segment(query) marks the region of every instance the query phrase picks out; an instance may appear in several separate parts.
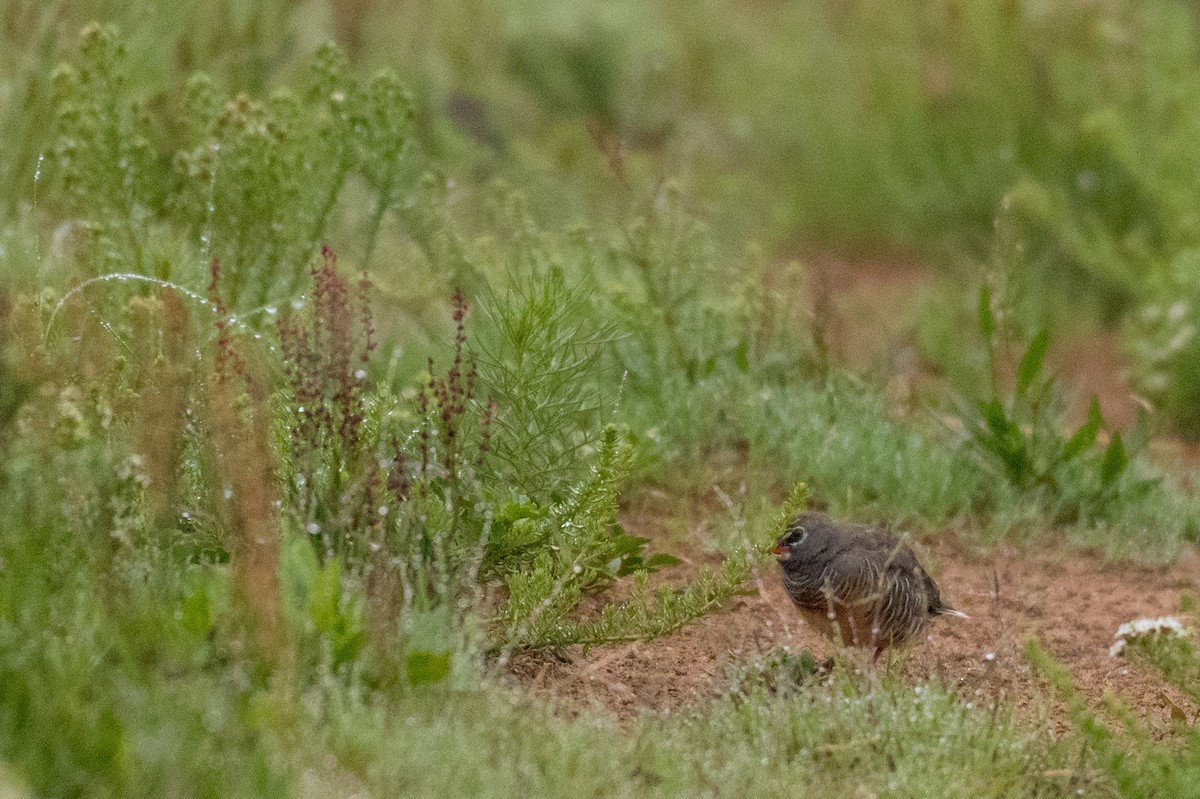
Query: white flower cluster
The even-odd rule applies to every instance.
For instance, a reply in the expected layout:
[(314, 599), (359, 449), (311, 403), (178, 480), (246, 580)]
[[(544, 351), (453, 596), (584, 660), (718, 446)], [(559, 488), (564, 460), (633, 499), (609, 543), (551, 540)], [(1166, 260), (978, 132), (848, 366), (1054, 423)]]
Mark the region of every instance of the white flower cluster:
[(1110, 648), (1109, 653), (1111, 657), (1115, 657), (1121, 653), (1130, 639), (1152, 636), (1160, 633), (1167, 634), (1177, 637), (1186, 637), (1189, 633), (1176, 617), (1165, 616), (1153, 619), (1149, 618), (1139, 619), (1122, 624), (1116, 631), (1114, 644)]

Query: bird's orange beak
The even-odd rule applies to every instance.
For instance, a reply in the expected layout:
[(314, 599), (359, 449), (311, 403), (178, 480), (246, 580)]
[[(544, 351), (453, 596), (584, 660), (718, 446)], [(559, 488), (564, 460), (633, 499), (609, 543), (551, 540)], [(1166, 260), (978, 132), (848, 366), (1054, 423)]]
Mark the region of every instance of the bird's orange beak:
[(790, 556), (790, 547), (783, 545), (777, 545), (772, 551), (777, 558), (784, 559), (788, 556)]

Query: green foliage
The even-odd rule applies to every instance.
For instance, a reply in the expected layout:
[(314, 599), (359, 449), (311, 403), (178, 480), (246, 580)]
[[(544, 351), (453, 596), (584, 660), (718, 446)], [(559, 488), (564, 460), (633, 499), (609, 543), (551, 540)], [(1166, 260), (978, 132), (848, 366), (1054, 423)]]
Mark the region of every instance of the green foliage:
[(882, 393), (843, 373), (826, 378), (773, 387), (746, 398), (745, 417), (753, 454), (779, 469), (786, 480), (807, 482), (812, 495), (830, 506), (833, 513), (883, 517), (896, 521), (915, 518), (937, 521), (965, 513), (976, 504), (985, 488), (978, 470), (973, 468), (968, 454), (928, 418), (906, 423), (893, 418)]
[[(255, 308), (298, 292), (308, 257), (333, 230), (340, 199), (352, 181), (359, 181), (374, 207), (358, 237), (366, 261), (371, 257), (384, 214), (400, 200), (413, 173), (410, 139), (412, 104), (393, 73), (381, 72), (365, 84), (352, 73), (344, 55), (332, 44), (317, 52), (300, 92), (279, 89), (263, 102), (244, 94), (224, 99), (213, 80), (201, 72), (192, 77), (183, 96), (176, 141), (161, 147), (142, 101), (129, 99), (127, 50), (113, 28), (91, 25), (84, 32), (77, 66), (62, 65), (55, 75), (56, 140), (55, 173), (72, 213), (85, 223), (94, 242), (90, 252), (98, 272), (127, 271), (199, 287), (194, 265), (215, 258), (223, 264), (225, 301), (233, 309)], [(197, 244), (183, 247), (166, 241), (170, 234)]]
[(303, 87), (297, 92), (277, 90), (263, 103), (242, 95), (224, 101), (210, 79), (200, 74), (189, 82), (186, 100), (186, 140), (195, 143), (174, 155), (176, 170), (184, 178), (178, 213), (187, 230), (199, 232), (204, 253), (231, 264), (228, 286), (230, 306), (261, 305), (273, 298), (290, 296), (298, 291), (302, 274), (297, 268), (331, 230), (332, 218), (348, 182), (357, 175), (365, 179), (375, 203), (365, 235), (365, 260), (369, 260), (384, 212), (397, 199), (411, 121), (411, 103), (393, 74), (381, 72), (365, 86), (353, 75), (344, 55), (331, 44), (317, 52)]
[(1059, 521), (1069, 523), (1107, 515), (1121, 499), (1134, 502), (1155, 489), (1155, 480), (1135, 475), (1131, 465), (1146, 438), (1145, 418), (1132, 436), (1134, 446), (1128, 450), (1120, 433), (1112, 432), (1107, 446), (1098, 446), (1097, 437), (1106, 426), (1096, 398), (1092, 399), (1086, 420), (1070, 435), (1062, 433), (1061, 406), (1055, 395), (1055, 378), (1043, 375), (1043, 365), (1049, 341), (1049, 331), (1043, 328), (1029, 341), (1016, 367), (1011, 395), (1005, 396), (1001, 386), (1001, 332), (998, 328), (991, 293), (985, 283), (979, 294), (979, 330), (987, 349), (993, 395), (963, 417), (971, 447), (983, 455), (1009, 483), (1032, 496), (1042, 496)]
[(1129, 318), (1125, 329), (1131, 364), (1130, 382), (1139, 389), (1178, 433), (1189, 440), (1200, 438), (1200, 342), (1197, 336), (1197, 302), (1200, 298), (1200, 283), (1197, 279), (1197, 250), (1190, 249), (1177, 253), (1171, 265), (1171, 288), (1143, 306)]
[[(1178, 3), (1160, 3), (1144, 10), (1122, 2), (1109, 11), (1109, 20), (1129, 32), (1129, 45), (1107, 69), (1091, 70), (1087, 61), (1108, 56), (1107, 42), (1099, 24), (1079, 24), (1082, 46), (1071, 49), (1056, 80), (1064, 111), (1059, 138), (1062, 155), (1059, 170), (1018, 184), (1011, 200), (1023, 222), (1035, 256), (1048, 253), (1047, 261), (1107, 294), (1116, 309), (1151, 298), (1162, 285), (1166, 269), (1176, 254), (1195, 245), (1195, 230), (1187, 209), (1193, 202), (1197, 163), (1192, 143), (1197, 129), (1190, 116), (1198, 97), (1186, 76), (1194, 72), (1198, 30), (1193, 16)], [(1115, 76), (1127, 68), (1144, 74), (1147, 91), (1132, 91)]]
[(18, 411), (29, 395), (31, 386), (17, 374), (13, 364), (14, 356), (11, 329), (11, 302), (0, 294), (0, 441), (5, 441), (9, 434), (9, 426), (14, 420)]
[[(0, 757), (26, 777), (32, 789), (42, 794), (131, 796), (168, 792), (172, 786), (187, 785), (199, 795), (253, 794), (283, 796), (281, 776), (264, 752), (254, 746), (259, 734), (250, 708), (263, 689), (245, 680), (251, 666), (214, 641), (212, 620), (221, 606), (211, 598), (226, 592), (219, 565), (180, 563), (172, 552), (134, 546), (112, 536), (114, 519), (103, 514), (78, 513), (80, 478), (64, 473), (61, 480), (43, 480), (30, 470), (27, 454), (8, 459), (3, 489), (0, 588)], [(244, 678), (241, 684), (211, 667), (232, 658)], [(182, 750), (191, 753), (185, 764), (176, 760)], [(96, 447), (95, 439), (79, 447)]]
[[(885, 682), (869, 690), (844, 680), (783, 699), (759, 695), (735, 703), (722, 700), (682, 713), (642, 715), (623, 730), (609, 717), (586, 712), (568, 722), (540, 702), (513, 704), (501, 689), (403, 703), (380, 710), (364, 699), (327, 691), (310, 699), (328, 720), (325, 731), (305, 739), (353, 771), (371, 793), (501, 797), (540, 795), (664, 797), (704, 795), (719, 786), (746, 795), (791, 795), (799, 784), (814, 796), (887, 794), (902, 797), (958, 797), (962, 792), (1013, 799), (1030, 796), (1069, 797), (1079, 788), (1101, 794), (1108, 786), (1087, 772), (1073, 780), (1057, 776), (1079, 765), (1078, 751), (1060, 744), (1045, 747), (1002, 710), (968, 707), (938, 684), (900, 685)], [(319, 785), (338, 785), (344, 774), (323, 772), (319, 765), (308, 774)]]
[(410, 683), (414, 686), (434, 684), (444, 681), (450, 673), (452, 657), (450, 653), (433, 653), (421, 650), (408, 652), (406, 667), (406, 672)]
[(544, 108), (562, 116), (582, 116), (597, 120), (609, 128), (619, 124), (618, 95), (622, 66), (619, 56), (620, 42), (610, 32), (594, 27), (577, 37), (547, 36), (545, 31), (533, 32), (509, 42), (509, 68), (515, 81), (526, 86)]
[(500, 408), (492, 425), (488, 468), (514, 484), (522, 493), (544, 503), (560, 500), (567, 486), (581, 477), (582, 453), (591, 448), (601, 410), (606, 404), (602, 399), (597, 369), (601, 351), (611, 334), (606, 327), (592, 328), (591, 293), (582, 285), (568, 286), (562, 267), (555, 265), (537, 279), (536, 287), (509, 286), (504, 295), (491, 294), (483, 299), (484, 329), (477, 344), (480, 378), (490, 399)]
[(764, 300), (756, 285), (762, 265), (747, 256), (742, 263), (722, 263), (712, 232), (684, 207), (680, 186), (668, 183), (653, 199), (653, 203), (626, 225), (612, 251), (613, 280), (607, 298), (624, 334), (614, 342), (613, 353), (617, 366), (628, 376), (630, 401), (666, 403), (726, 374), (746, 374), (761, 345), (778, 343), (758, 340)]
[[(1090, 708), (1080, 695), (1068, 670), (1054, 659), (1037, 641), (1030, 640), (1025, 650), (1036, 672), (1064, 697), (1070, 709), (1072, 722), (1115, 790), (1120, 796), (1137, 797), (1194, 796), (1200, 775), (1200, 734), (1185, 724), (1173, 724), (1173, 731), (1180, 740), (1165, 739), (1137, 717), (1116, 698), (1109, 699), (1107, 710), (1123, 723), (1120, 732), (1112, 730), (1094, 709)], [(1175, 722), (1183, 721), (1173, 714)]]
[(277, 328), (288, 393), (285, 409), (287, 456), (284, 478), (291, 507), (299, 523), (326, 557), (340, 556), (359, 566), (375, 526), (372, 522), (383, 500), (381, 487), (389, 477), (379, 469), (377, 451), (380, 447), (381, 426), (372, 412), (372, 399), (382, 403), (386, 397), (373, 398), (367, 376), (370, 354), (374, 348), (369, 283), (365, 276), (355, 292), (337, 269), (336, 257), (326, 248), (322, 264), (312, 271), (313, 304), (302, 313), (284, 313)]
[[(1136, 108), (1189, 120), (1190, 90), (1174, 92), (1163, 74), (1188, 75), (1192, 23), (1169, 3), (1036, 9), (970, 0), (949, 11), (916, 4), (686, 4), (401, 4), (346, 23), (353, 1), (330, 4), (339, 35), (365, 63), (402, 53), (406, 84), (386, 70), (369, 77), (331, 44), (300, 64), (325, 22), (308, 3), (76, 3), (41, 12), (17, 1), (0, 13), (0, 214), (3, 285), (39, 290), (0, 307), (0, 785), (48, 795), (647, 795), (782, 795), (813, 785), (836, 795), (1067, 795), (1113, 787), (1152, 794), (1155, 776), (1192, 759), (1134, 730), (1133, 756), (1089, 718), (1077, 735), (1054, 744), (1037, 724), (938, 687), (835, 673), (815, 682), (812, 658), (774, 652), (735, 670), (733, 694), (674, 717), (643, 717), (621, 731), (602, 718), (561, 719), (483, 676), (521, 650), (598, 647), (665, 636), (735, 600), (785, 521), (812, 499), (841, 515), (1004, 529), (1005, 519), (1069, 521), (1072, 541), (1146, 559), (1171, 556), (1195, 529), (1194, 500), (1145, 466), (1140, 434), (1107, 436), (1097, 407), (1079, 429), (1063, 435), (1042, 333), (1024, 342), (1011, 383), (971, 409), (965, 445), (920, 406), (898, 413), (878, 387), (831, 362), (807, 310), (803, 270), (741, 241), (747, 228), (791, 250), (794, 238), (984, 249), (998, 196), (1039, 263), (1069, 282), (1082, 275), (1112, 313), (1145, 300), (1168, 310), (1129, 327), (1164, 389), (1154, 398), (1182, 420), (1187, 415), (1192, 311), (1167, 304), (1188, 293), (1190, 188), (1190, 136), (1146, 150)], [(695, 521), (712, 485), (731, 515), (710, 541), (685, 540), (718, 562), (688, 571), (622, 514), (625, 491), (681, 492)], [(1190, 685), (1195, 652), (1179, 642), (1137, 653)], [(127, 29), (92, 24), (50, 79), (59, 33), (90, 9)], [(983, 295), (979, 320), (995, 375), (1006, 325)], [(1154, 66), (1144, 100), (1108, 85), (1133, 63)], [(1132, 21), (1134, 44), (1110, 60), (1098, 31)], [(767, 498), (802, 480), (776, 514)], [(279, 630), (254, 630), (278, 606)], [(1156, 56), (1148, 34), (1173, 32)]]
[[(628, 186), (630, 175), (686, 175), (691, 195), (710, 205), (721, 232), (750, 230), (765, 240), (790, 246), (797, 237), (864, 250), (873, 244), (914, 246), (956, 267), (964, 254), (986, 260), (998, 207), (1013, 220), (1046, 305), (1065, 302), (1110, 324), (1133, 310), (1150, 318), (1126, 328), (1138, 390), (1187, 436), (1196, 436), (1195, 291), (1178, 276), (1196, 248), (1197, 70), (1200, 28), (1186, 4), (1171, 0), (1034, 7), (977, 0), (935, 7), (908, 0), (882, 8), (864, 1), (777, 5), (747, 14), (733, 3), (711, 3), (699, 9), (674, 2), (649, 10), (636, 3), (562, 4), (550, 15), (537, 3), (406, 14), (379, 42), (402, 42), (430, 77), (435, 99), (452, 105), (465, 85), (508, 144), (504, 164), (518, 164), (539, 176), (547, 163), (560, 173), (535, 195), (548, 214), (587, 204), (607, 210), (610, 193), (596, 190), (601, 162), (586, 135), (565, 133), (585, 113), (620, 132), (623, 147), (600, 146), (618, 182)], [(1161, 321), (1181, 301), (1187, 303), (1186, 318)]]
[[(328, 565), (307, 578), (311, 623), (333, 646), (333, 666), (352, 660), (361, 645), (361, 631), (337, 613), (343, 595), (325, 584), (341, 586), (341, 558), (359, 575), (396, 574), (407, 604), (446, 603), (467, 590), (475, 572), (504, 577), (510, 590), (505, 625), (518, 629), (521, 646), (561, 645), (562, 635), (550, 635), (549, 619), (559, 626), (585, 590), (596, 585), (678, 563), (672, 556), (646, 553), (647, 539), (625, 533), (616, 520), (619, 492), (631, 469), (631, 448), (615, 425), (607, 426), (588, 461), (594, 390), (581, 385), (596, 356), (596, 346), (573, 316), (587, 297), (577, 292), (569, 303), (561, 274), (552, 272), (542, 294), (506, 302), (493, 299), (490, 322), (499, 330), (479, 372), (467, 342), (465, 299), (456, 294), (454, 357), (445, 377), (431, 375), (418, 391), (413, 415), (397, 415), (396, 423), (419, 425), (405, 441), (383, 410), (399, 403), (385, 391), (371, 394), (366, 369), (374, 344), (367, 296), (353, 307), (348, 286), (330, 253), (314, 273), (314, 307), (307, 317), (282, 320), (279, 332), (288, 380), (289, 464), (285, 476), (293, 515)], [(653, 609), (643, 600), (636, 616), (645, 632), (674, 629), (729, 597), (732, 573), (720, 589), (705, 575), (684, 597), (683, 608), (668, 595), (659, 596)], [(495, 396), (483, 407), (475, 399), (476, 381)]]
[(788, 267), (781, 276), (753, 250), (737, 255), (722, 251), (712, 230), (685, 208), (680, 187), (670, 183), (656, 192), (652, 202), (623, 226), (611, 248), (599, 303), (604, 318), (614, 320), (616, 334), (606, 355), (615, 373), (622, 375), (620, 414), (629, 421), (645, 450), (638, 470), (656, 476), (671, 472), (687, 477), (716, 451), (745, 447), (757, 425), (755, 413), (764, 393), (792, 386), (817, 370), (808, 343), (807, 328), (796, 309), (798, 267)]
[[(89, 233), (97, 239), (101, 260), (100, 272), (131, 268), (143, 274), (153, 274), (153, 266), (144, 263), (144, 250), (155, 209), (164, 205), (168, 188), (150, 141), (149, 121), (143, 109), (127, 95), (127, 53), (114, 28), (91, 24), (81, 34), (79, 67), (62, 64), (53, 76), (57, 133), (54, 151), (58, 178), (66, 195), (68, 212), (81, 216), (92, 226)], [(117, 262), (127, 252), (131, 257), (131, 265)]]
[(319, 563), (312, 548), (300, 539), (290, 542), (284, 564), (285, 582), (291, 592), (289, 607), (296, 613), (291, 625), (305, 634), (319, 639), (318, 651), (327, 647), (327, 666), (336, 671), (358, 660), (366, 641), (364, 598), (344, 579), (342, 561), (335, 557), (323, 564)]
[[(54, 60), (55, 33), (54, 22), (55, 12), (61, 10), (34, 4), (20, 5), (9, 4), (0, 27), (0, 48), (4, 54), (0, 59), (0, 91), (11, 100), (0, 105), (0, 137), (6, 142), (0, 157), (0, 184), (9, 187), (32, 187), (38, 172), (42, 132), (51, 124), (49, 63)], [(11, 190), (0, 199), (0, 225), (14, 216), (23, 198), (23, 192)]]
[[(508, 600), (500, 616), (510, 647), (558, 646), (632, 637), (653, 637), (664, 634), (699, 616), (726, 599), (746, 575), (731, 561), (719, 580), (706, 573), (680, 594), (667, 590), (652, 598), (643, 579), (647, 573), (679, 562), (664, 554), (644, 555), (646, 539), (626, 534), (616, 520), (618, 491), (628, 477), (631, 466), (631, 450), (616, 426), (606, 426), (589, 476), (571, 488), (565, 500), (554, 504), (544, 513), (524, 515), (497, 527), (499, 538), (521, 544), (509, 552)], [(566, 619), (588, 587), (632, 574), (639, 576), (633, 601), (620, 607), (606, 605), (598, 622), (574, 623)], [(511, 568), (511, 557), (523, 554), (530, 568), (517, 570)]]
[(741, 589), (750, 572), (748, 559), (742, 554), (727, 558), (716, 573), (706, 567), (684, 588), (661, 587), (656, 591), (650, 590), (647, 575), (653, 568), (637, 570), (631, 598), (616, 604), (605, 604), (596, 618), (579, 621), (567, 617), (580, 598), (577, 581), (561, 579), (550, 584), (551, 565), (538, 563), (532, 571), (509, 580), (510, 597), (503, 620), (512, 630), (505, 644), (512, 649), (548, 647), (557, 649), (573, 645), (591, 646), (638, 640), (651, 640), (674, 632), (730, 601)]
[(797, 655), (785, 647), (760, 658), (746, 662), (736, 662), (727, 667), (727, 676), (730, 696), (741, 697), (765, 693), (786, 696), (791, 696), (803, 691), (806, 685), (810, 685), (818, 675), (818, 665), (812, 653), (806, 649)]

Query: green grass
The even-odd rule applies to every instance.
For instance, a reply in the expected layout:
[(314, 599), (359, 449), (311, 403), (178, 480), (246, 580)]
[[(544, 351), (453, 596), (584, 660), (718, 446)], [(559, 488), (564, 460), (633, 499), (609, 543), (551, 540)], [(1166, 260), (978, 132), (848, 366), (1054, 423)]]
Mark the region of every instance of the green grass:
[[(963, 790), (986, 796), (1071, 795), (1066, 779), (1038, 776), (1069, 761), (1067, 749), (1044, 750), (1034, 739), (1023, 736), (1001, 712), (966, 708), (936, 685), (875, 687), (838, 683), (830, 687), (817, 687), (786, 699), (761, 694), (722, 701), (709, 710), (685, 712), (674, 718), (639, 720), (628, 733), (615, 728), (610, 719), (586, 716), (570, 724), (526, 703), (510, 706), (503, 696), (467, 695), (444, 704), (419, 701), (381, 713), (341, 711), (333, 729), (354, 728), (332, 736), (329, 748), (340, 753), (355, 747), (381, 765), (364, 776), (365, 787), (379, 793), (411, 792), (420, 795), (523, 796), (698, 796), (733, 791), (783, 797), (801, 789), (835, 796), (845, 791), (884, 792), (897, 796), (959, 796)], [(502, 738), (489, 732), (498, 727), (509, 730)]]

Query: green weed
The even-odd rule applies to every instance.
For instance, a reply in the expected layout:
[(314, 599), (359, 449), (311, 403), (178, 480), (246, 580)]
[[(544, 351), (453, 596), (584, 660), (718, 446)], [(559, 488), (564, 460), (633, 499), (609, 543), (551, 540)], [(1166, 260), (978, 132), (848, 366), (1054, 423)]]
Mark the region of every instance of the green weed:
[(330, 234), (342, 194), (350, 181), (360, 181), (374, 207), (358, 236), (364, 260), (370, 260), (384, 215), (398, 200), (411, 176), (410, 101), (393, 74), (382, 72), (365, 84), (352, 74), (343, 54), (332, 44), (317, 52), (300, 91), (278, 90), (263, 102), (244, 94), (224, 99), (212, 79), (200, 72), (191, 78), (181, 101), (178, 137), (166, 150), (159, 145), (142, 99), (130, 97), (128, 51), (114, 29), (93, 24), (83, 31), (78, 65), (63, 64), (55, 73), (56, 140), (54, 146), (53, 182), (88, 232), (87, 266), (96, 273), (129, 272), (196, 286), (198, 275), (188, 265), (217, 258), (225, 265), (224, 300), (234, 309), (260, 308), (299, 292), (308, 255)]
[[(966, 417), (968, 435), (973, 444), (993, 460), (1005, 478), (1019, 489), (1033, 492), (1045, 491), (1058, 506), (1057, 519), (1067, 524), (1079, 521), (1084, 514), (1101, 514), (1112, 501), (1141, 445), (1128, 451), (1119, 432), (1112, 433), (1108, 445), (1097, 447), (1097, 437), (1105, 425), (1097, 400), (1092, 398), (1086, 421), (1068, 437), (1061, 432), (1061, 410), (1055, 411), (1055, 380), (1042, 374), (1050, 333), (1044, 328), (1031, 339), (1017, 365), (1011, 397), (1001, 397), (998, 333), (991, 295), (985, 284), (979, 295), (980, 332), (987, 348), (993, 396), (978, 405), (975, 413)], [(1145, 495), (1155, 486), (1151, 481), (1123, 485), (1124, 490)], [(1133, 441), (1145, 440), (1144, 419), (1141, 428), (1134, 433)]]
[[(1073, 723), (1118, 795), (1136, 797), (1192, 796), (1196, 794), (1197, 780), (1200, 776), (1200, 737), (1186, 725), (1174, 724), (1174, 730), (1179, 736), (1179, 740), (1162, 740), (1150, 726), (1140, 720), (1116, 698), (1111, 698), (1106, 709), (1122, 727), (1116, 730), (1095, 709), (1089, 708), (1079, 695), (1069, 672), (1034, 640), (1027, 644), (1027, 654), (1037, 673), (1062, 695), (1070, 708)], [(1156, 662), (1171, 661), (1178, 656), (1159, 651)], [(1144, 650), (1152, 652), (1159, 646), (1151, 645)], [(1176, 713), (1172, 713), (1175, 722), (1182, 721)]]

